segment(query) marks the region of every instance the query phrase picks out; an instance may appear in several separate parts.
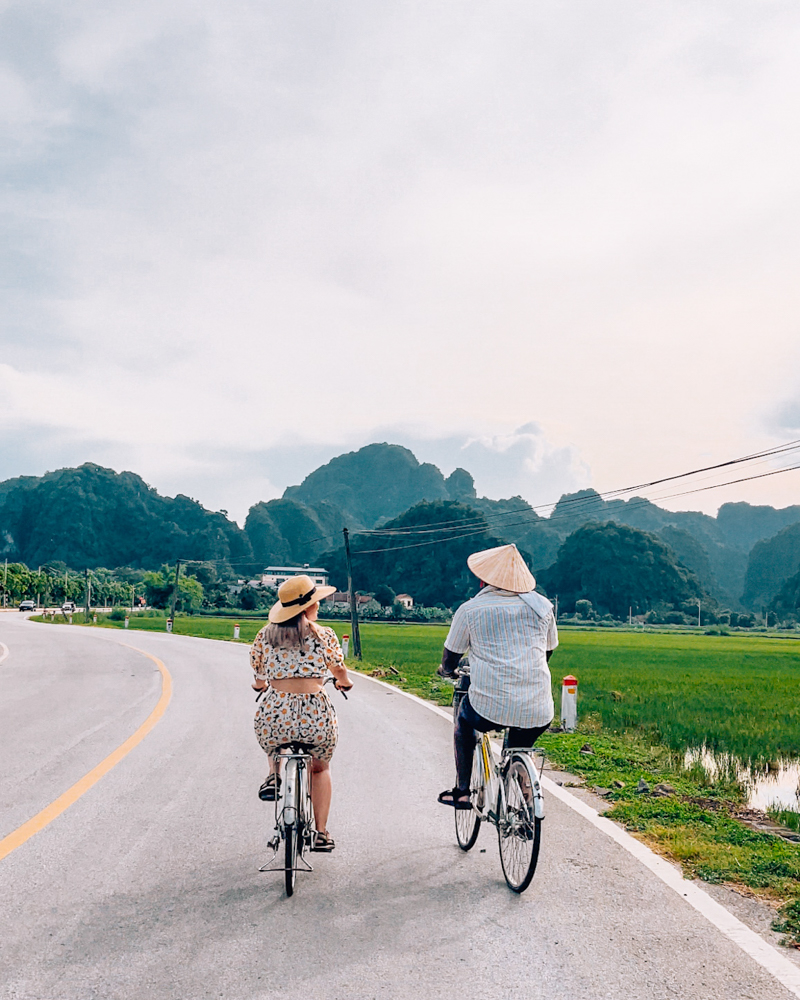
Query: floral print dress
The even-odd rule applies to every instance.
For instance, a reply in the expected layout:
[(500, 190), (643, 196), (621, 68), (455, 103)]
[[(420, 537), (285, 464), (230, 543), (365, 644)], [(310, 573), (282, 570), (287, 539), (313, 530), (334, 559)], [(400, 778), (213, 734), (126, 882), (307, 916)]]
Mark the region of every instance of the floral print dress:
[(308, 745), (313, 757), (327, 762), (331, 760), (338, 738), (338, 727), (334, 707), (325, 691), (317, 693), (300, 693), (279, 691), (269, 685), (269, 680), (292, 678), (325, 678), (331, 665), (344, 667), (343, 655), (335, 633), (332, 628), (315, 625), (304, 650), (272, 647), (265, 642), (266, 625), (257, 635), (250, 652), (250, 658), (256, 680), (267, 681), (267, 686), (260, 699), (254, 722), (256, 736), (263, 750), (273, 755), (279, 747), (290, 742), (301, 742)]

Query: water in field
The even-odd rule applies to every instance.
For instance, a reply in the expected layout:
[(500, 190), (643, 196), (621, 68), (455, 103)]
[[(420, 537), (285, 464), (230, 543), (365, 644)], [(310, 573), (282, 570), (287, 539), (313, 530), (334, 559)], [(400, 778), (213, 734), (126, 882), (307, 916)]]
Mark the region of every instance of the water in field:
[(739, 759), (728, 754), (716, 754), (705, 746), (698, 749), (686, 750), (684, 765), (687, 769), (699, 764), (711, 779), (725, 778), (738, 781), (747, 791), (747, 805), (765, 812), (769, 809), (780, 809), (800, 812), (800, 759), (782, 759), (773, 762), (769, 765), (749, 766), (743, 764)]

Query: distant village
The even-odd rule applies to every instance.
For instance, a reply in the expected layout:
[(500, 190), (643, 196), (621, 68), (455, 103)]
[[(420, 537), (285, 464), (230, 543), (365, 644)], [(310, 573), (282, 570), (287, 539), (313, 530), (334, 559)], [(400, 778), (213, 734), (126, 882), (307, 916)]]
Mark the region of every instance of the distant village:
[[(405, 617), (416, 611), (412, 596), (406, 593), (395, 594), (389, 587), (382, 587), (372, 594), (355, 593), (355, 603), (360, 618)], [(307, 564), (302, 566), (267, 566), (259, 578), (249, 580), (239, 579), (236, 585), (230, 588), (233, 594), (247, 587), (256, 590), (276, 591), (288, 578), (305, 574), (318, 586), (328, 586), (329, 572), (324, 567), (314, 567)], [(336, 591), (320, 603), (320, 614), (327, 617), (348, 617), (350, 613), (350, 597), (347, 591)], [(450, 609), (417, 607), (416, 616), (436, 619), (449, 617)]]

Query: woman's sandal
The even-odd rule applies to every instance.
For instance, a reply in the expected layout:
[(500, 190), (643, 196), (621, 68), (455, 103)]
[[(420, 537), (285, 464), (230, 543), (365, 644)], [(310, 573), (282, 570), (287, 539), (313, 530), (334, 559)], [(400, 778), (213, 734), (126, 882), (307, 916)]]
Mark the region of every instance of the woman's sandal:
[(453, 789), (446, 790), (440, 793), (438, 797), (438, 802), (452, 807), (458, 810), (468, 810), (472, 808), (471, 798), (469, 789), (462, 790), (455, 786)]
[(280, 776), (274, 773), (270, 773), (259, 789), (258, 796), (263, 801), (276, 801), (281, 785), (281, 780)]
[(311, 848), (311, 851), (328, 853), (334, 850), (335, 844), (332, 837), (326, 832), (315, 831)]

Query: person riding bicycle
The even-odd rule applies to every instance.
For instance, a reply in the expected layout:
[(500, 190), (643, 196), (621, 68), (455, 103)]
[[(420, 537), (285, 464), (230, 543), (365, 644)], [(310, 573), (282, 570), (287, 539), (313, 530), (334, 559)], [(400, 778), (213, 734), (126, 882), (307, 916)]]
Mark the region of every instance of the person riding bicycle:
[(259, 790), (259, 798), (268, 801), (276, 800), (281, 785), (279, 748), (294, 741), (306, 745), (313, 759), (311, 770), (311, 793), (316, 829), (312, 850), (329, 852), (334, 849), (334, 842), (327, 830), (332, 788), (329, 766), (338, 738), (336, 712), (322, 685), (328, 672), (332, 673), (336, 688), (347, 691), (352, 687), (338, 640), (333, 629), (316, 624), (320, 601), (335, 591), (335, 587), (317, 586), (306, 574), (287, 579), (278, 589), (278, 601), (269, 612), (269, 622), (256, 636), (250, 652), (254, 678), (253, 689), (262, 692), (254, 722), (256, 736), (262, 748), (270, 756), (270, 772)]
[(454, 727), (456, 786), (437, 796), (440, 803), (460, 809), (470, 809), (470, 780), (477, 732), (508, 728), (508, 747), (530, 748), (552, 722), (554, 707), (548, 661), (558, 642), (553, 606), (545, 597), (535, 592), (535, 580), (514, 543), (473, 553), (467, 560), (468, 567), (482, 582), (482, 590), (456, 610), (445, 642), (439, 676), (454, 678), (460, 658), (469, 651), (470, 687), (461, 701)]

